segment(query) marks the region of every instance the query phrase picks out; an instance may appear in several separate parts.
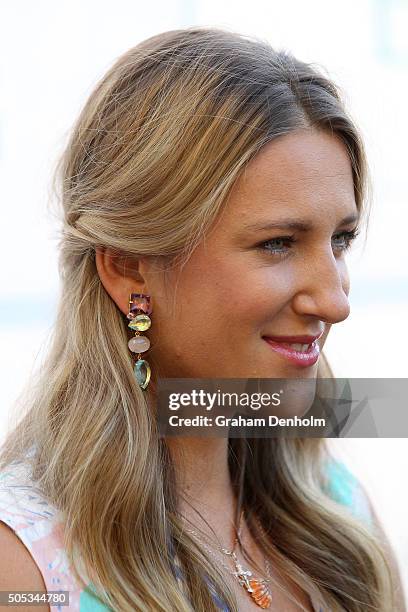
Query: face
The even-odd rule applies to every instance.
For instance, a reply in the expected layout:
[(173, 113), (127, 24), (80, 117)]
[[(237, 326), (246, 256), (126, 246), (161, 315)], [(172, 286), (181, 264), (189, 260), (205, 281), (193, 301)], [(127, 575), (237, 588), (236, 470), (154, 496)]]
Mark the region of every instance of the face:
[[(312, 130), (302, 130), (281, 137), (265, 146), (249, 164), (234, 186), (229, 199), (212, 230), (181, 269), (147, 275), (147, 286), (153, 302), (152, 326), (148, 334), (151, 340), (149, 360), (161, 376), (209, 378), (315, 378), (320, 354), (332, 324), (346, 320), (349, 314), (349, 283), (344, 252), (351, 242), (358, 215), (354, 195), (351, 165), (344, 145), (336, 136)], [(310, 347), (291, 345), (310, 344), (315, 336), (320, 336)]]

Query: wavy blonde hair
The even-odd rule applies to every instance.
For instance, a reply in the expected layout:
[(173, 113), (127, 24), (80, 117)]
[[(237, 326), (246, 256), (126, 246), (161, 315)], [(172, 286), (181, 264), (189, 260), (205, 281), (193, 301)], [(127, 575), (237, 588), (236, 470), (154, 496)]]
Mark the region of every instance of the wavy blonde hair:
[[(265, 41), (218, 28), (193, 27), (166, 32), (145, 40), (121, 56), (94, 89), (78, 118), (55, 173), (63, 209), (59, 265), (62, 287), (50, 348), (26, 399), (26, 411), (3, 445), (1, 466), (30, 454), (31, 475), (47, 496), (65, 515), (65, 546), (77, 577), (91, 579), (101, 598), (116, 611), (205, 611), (218, 610), (202, 576), (207, 575), (233, 612), (239, 608), (219, 569), (186, 531), (179, 515), (175, 471), (165, 439), (159, 438), (147, 391), (142, 391), (135, 380), (129, 350), (127, 321), (102, 285), (95, 266), (95, 249), (109, 248), (132, 257), (161, 255), (173, 261), (185, 261), (215, 220), (233, 185), (247, 164), (267, 142), (306, 126), (336, 133), (348, 150), (353, 174), (356, 203), (361, 212), (367, 209), (368, 169), (362, 139), (344, 107), (339, 89), (318, 67), (295, 59), (288, 51), (276, 51)], [(251, 531), (272, 563), (309, 594), (319, 597), (331, 611), (368, 612), (393, 610), (391, 580), (385, 557), (375, 537), (327, 495), (325, 466), (328, 453), (323, 439), (230, 439), (230, 474)], [(169, 544), (175, 546), (186, 580), (181, 590), (172, 568)], [(324, 357), (319, 367), (318, 377), (331, 376)], [(263, 538), (256, 517), (269, 538)]]

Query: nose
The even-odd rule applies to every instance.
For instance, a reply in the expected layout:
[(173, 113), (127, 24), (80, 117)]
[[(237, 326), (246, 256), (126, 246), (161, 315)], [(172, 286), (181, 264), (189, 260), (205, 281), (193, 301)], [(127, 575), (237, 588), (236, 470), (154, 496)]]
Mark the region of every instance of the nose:
[(292, 306), (296, 314), (313, 316), (327, 323), (334, 324), (344, 320), (350, 315), (350, 306), (348, 298), (349, 288), (349, 276), (344, 259), (338, 261), (332, 253), (325, 253), (303, 267), (301, 278), (298, 289), (292, 300)]

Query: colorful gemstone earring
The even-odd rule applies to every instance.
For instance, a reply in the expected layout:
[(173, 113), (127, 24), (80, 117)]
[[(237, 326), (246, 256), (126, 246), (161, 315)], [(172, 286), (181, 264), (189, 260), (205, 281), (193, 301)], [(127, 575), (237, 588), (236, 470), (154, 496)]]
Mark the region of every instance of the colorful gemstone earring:
[(152, 312), (152, 308), (149, 295), (141, 293), (131, 293), (129, 303), (129, 312), (126, 317), (130, 320), (128, 327), (135, 332), (135, 336), (129, 340), (128, 345), (130, 351), (137, 354), (137, 360), (134, 366), (134, 373), (139, 385), (142, 389), (146, 389), (149, 383), (151, 375), (151, 371), (149, 363), (143, 358), (141, 354), (147, 351), (150, 346), (150, 339), (140, 333), (149, 329), (151, 325), (151, 320), (149, 316)]

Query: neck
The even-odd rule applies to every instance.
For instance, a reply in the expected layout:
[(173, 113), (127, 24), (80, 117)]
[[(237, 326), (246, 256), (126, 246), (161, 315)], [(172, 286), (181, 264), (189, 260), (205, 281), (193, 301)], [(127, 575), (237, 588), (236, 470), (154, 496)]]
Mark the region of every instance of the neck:
[(228, 438), (174, 437), (166, 440), (174, 464), (179, 495), (179, 511), (190, 523), (189, 527), (195, 526), (210, 534), (207, 522), (217, 535), (224, 546), (231, 547), (235, 537), (234, 525), (238, 526), (236, 514), (237, 504), (230, 477), (228, 465)]

